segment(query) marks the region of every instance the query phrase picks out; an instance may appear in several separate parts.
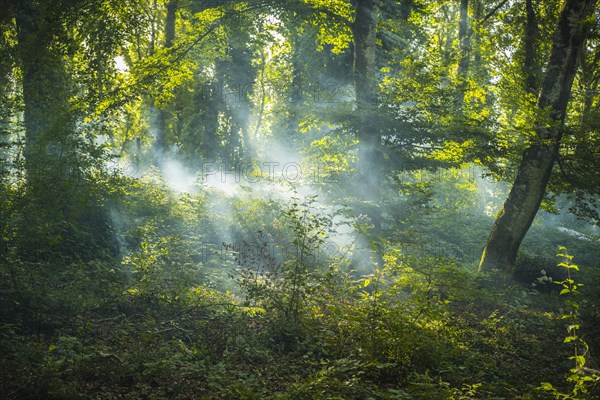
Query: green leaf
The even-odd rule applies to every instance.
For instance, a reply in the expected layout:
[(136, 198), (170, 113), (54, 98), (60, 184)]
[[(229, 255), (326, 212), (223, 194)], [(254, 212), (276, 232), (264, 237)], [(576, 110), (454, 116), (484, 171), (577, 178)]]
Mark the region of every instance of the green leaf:
[(585, 365), (586, 361), (585, 357), (581, 355), (577, 355), (579, 356), (575, 356), (569, 357), (569, 359), (573, 359), (576, 361), (576, 365), (579, 367), (583, 367)]
[(569, 336), (565, 337), (565, 338), (563, 343), (569, 343), (575, 340), (577, 340), (577, 336)]

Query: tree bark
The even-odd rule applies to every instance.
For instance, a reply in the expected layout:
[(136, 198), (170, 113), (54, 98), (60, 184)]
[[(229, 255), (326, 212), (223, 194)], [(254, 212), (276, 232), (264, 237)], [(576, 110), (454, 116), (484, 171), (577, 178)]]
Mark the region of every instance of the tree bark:
[(469, 0), (460, 0), (459, 38), (460, 52), (457, 73), (457, 77), (459, 82), (458, 86), (457, 103), (458, 109), (461, 110), (464, 104), (465, 92), (467, 88), (467, 80), (470, 62), (471, 52), (471, 35), (468, 17)]
[(592, 110), (595, 96), (598, 92), (598, 88), (600, 83), (600, 69), (598, 68), (600, 65), (600, 48), (596, 47), (593, 52), (585, 48), (582, 50), (580, 58), (581, 62), (581, 74), (580, 85), (583, 91), (583, 107), (581, 113), (581, 124), (585, 127), (593, 121), (590, 117), (590, 113)]
[[(11, 80), (12, 71), (14, 66), (12, 53), (7, 35), (2, 36), (4, 37), (0, 37), (0, 180), (9, 168), (7, 164), (8, 158), (4, 150), (8, 145), (8, 139), (11, 132), (11, 120), (14, 114), (14, 110), (15, 106), (13, 101), (14, 95)], [(10, 29), (9, 22), (0, 17), (0, 29), (5, 30)]]
[(402, 0), (400, 3), (400, 16), (399, 16), (402, 21), (407, 22), (414, 6), (414, 0)]
[[(155, 150), (159, 161), (163, 160), (166, 147), (167, 120), (170, 113), (163, 106), (157, 110), (156, 129)], [(170, 0), (167, 4), (167, 13), (165, 23), (165, 35), (164, 48), (167, 49), (172, 47), (175, 39), (175, 35), (176, 13), (178, 5), (178, 0)]]
[[(485, 66), (482, 66), (481, 35), (478, 31), (473, 33), (473, 42), (471, 51), (473, 59), (473, 65), (472, 69), (477, 75), (481, 75), (485, 70)], [(484, 6), (481, 0), (474, 1), (473, 10), (473, 21), (480, 21), (484, 10)]]
[(107, 213), (101, 208), (90, 188), (85, 169), (85, 151), (78, 146), (80, 140), (76, 126), (76, 116), (70, 107), (69, 99), (73, 82), (68, 73), (66, 57), (61, 47), (66, 35), (61, 26), (63, 17), (75, 4), (52, 4), (48, 1), (25, 0), (13, 3), (17, 34), (17, 53), (20, 66), (24, 109), (23, 120), (25, 131), (24, 155), (25, 161), (24, 168), (27, 181), (25, 196), (21, 199), (22, 215), (16, 247), (22, 260), (45, 261), (55, 258), (89, 259), (98, 255), (97, 250), (101, 247), (114, 255), (116, 250)]
[(15, 11), (19, 57), (21, 66), (24, 109), (24, 122), (26, 133), (26, 138), (24, 154), (26, 161), (26, 171), (30, 179), (41, 172), (41, 168), (53, 167), (47, 163), (49, 156), (53, 158), (62, 153), (60, 146), (67, 133), (69, 109), (67, 87), (68, 78), (65, 71), (64, 62), (60, 54), (56, 54), (50, 50), (53, 34), (42, 10), (31, 1), (22, 1)]
[(551, 54), (542, 84), (537, 106), (541, 111), (548, 112), (549, 121), (539, 121), (536, 127), (536, 142), (528, 146), (524, 152), (515, 181), (507, 199), (499, 213), (483, 252), (479, 267), (480, 271), (497, 268), (508, 272), (513, 269), (519, 247), (531, 224), (538, 210), (544, 195), (554, 163), (557, 158), (564, 120), (574, 78), (576, 73), (579, 54), (584, 44), (586, 31), (583, 21), (593, 10), (595, 0), (566, 0), (561, 11), (553, 39)]
[(538, 53), (539, 31), (533, 0), (526, 0), (525, 4), (526, 10), (526, 20), (524, 32), (524, 50), (523, 71), (523, 75), (525, 79), (525, 88), (530, 93), (539, 93), (539, 75), (541, 70), (538, 59)]
[(354, 67), (353, 71), (355, 88), (359, 146), (358, 151), (358, 171), (360, 191), (363, 195), (362, 199), (365, 203), (365, 213), (370, 219), (373, 226), (371, 233), (375, 237), (381, 232), (381, 213), (379, 208), (381, 200), (381, 186), (383, 170), (383, 154), (381, 146), (381, 135), (377, 127), (377, 104), (378, 88), (376, 80), (376, 39), (377, 23), (380, 4), (380, 0), (357, 0), (356, 17), (352, 27), (354, 42)]

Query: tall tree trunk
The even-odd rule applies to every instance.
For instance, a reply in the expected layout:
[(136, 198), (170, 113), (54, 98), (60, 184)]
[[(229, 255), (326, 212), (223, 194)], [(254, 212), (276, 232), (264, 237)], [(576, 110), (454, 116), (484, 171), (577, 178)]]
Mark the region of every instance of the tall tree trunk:
[(62, 152), (61, 146), (68, 132), (69, 112), (67, 85), (68, 81), (62, 56), (50, 50), (53, 35), (41, 5), (37, 5), (32, 1), (23, 1), (15, 11), (15, 18), (17, 26), (18, 49), (22, 73), (23, 99), (24, 105), (24, 122), (26, 133), (25, 149), (24, 153), (26, 160), (26, 171), (30, 179), (40, 173), (50, 171), (40, 171), (43, 169), (57, 167), (48, 164), (49, 158), (57, 158)]
[(203, 145), (202, 153), (206, 161), (214, 162), (218, 160), (220, 147), (218, 138), (219, 128), (219, 117), (220, 116), (224, 93), (225, 81), (222, 72), (221, 61), (216, 60), (214, 68), (214, 85), (211, 89), (211, 93), (208, 93), (209, 97), (203, 105), (202, 103), (204, 117), (201, 122), (203, 133), (202, 143)]
[(471, 34), (468, 14), (469, 4), (469, 0), (460, 0), (460, 10), (459, 31), (458, 31), (460, 51), (458, 64), (457, 75), (458, 81), (457, 106), (460, 111), (464, 104), (465, 92), (467, 88), (467, 80), (470, 62), (471, 52)]
[(68, 258), (89, 259), (99, 254), (94, 252), (100, 249), (114, 251), (114, 244), (107, 214), (99, 207), (89, 187), (85, 172), (81, 167), (83, 150), (79, 147), (74, 113), (70, 109), (69, 100), (72, 82), (67, 72), (65, 56), (61, 51), (59, 35), (65, 5), (48, 2), (27, 0), (14, 3), (14, 12), (17, 30), (17, 49), (21, 72), (24, 112), (25, 142), (24, 149), (27, 192), (22, 201), (22, 219), (17, 246), (20, 256), (23, 260), (42, 261)]
[(376, 40), (377, 22), (380, 4), (380, 0), (357, 0), (356, 17), (352, 27), (354, 42), (354, 80), (356, 99), (356, 108), (358, 120), (358, 137), (359, 141), (358, 158), (358, 171), (360, 188), (365, 204), (365, 213), (370, 219), (373, 226), (371, 233), (375, 236), (379, 235), (381, 228), (381, 213), (379, 208), (381, 200), (381, 188), (383, 169), (383, 154), (381, 146), (381, 135), (377, 127), (377, 102), (378, 88), (376, 80)]
[(525, 88), (530, 93), (539, 93), (539, 76), (541, 69), (539, 63), (538, 51), (539, 33), (533, 0), (526, 0), (525, 4), (526, 10), (526, 20), (524, 32), (524, 50), (523, 71), (523, 75), (525, 79)]
[(414, 0), (402, 0), (400, 3), (400, 13), (399, 17), (403, 22), (407, 22), (410, 15), (414, 6)]
[(479, 269), (486, 270), (497, 268), (507, 271), (512, 270), (522, 240), (530, 227), (542, 201), (554, 163), (557, 157), (565, 115), (581, 49), (584, 44), (586, 31), (583, 21), (592, 12), (595, 0), (566, 0), (560, 14), (558, 24), (554, 35), (551, 53), (537, 105), (540, 110), (548, 110), (551, 124), (539, 122), (536, 128), (537, 140), (525, 150), (514, 184), (495, 222), (481, 258)]
[[(156, 120), (156, 129), (155, 150), (159, 161), (163, 159), (166, 147), (165, 141), (167, 129), (167, 121), (169, 114), (167, 110), (163, 106), (158, 108)], [(165, 35), (164, 48), (167, 49), (172, 48), (175, 38), (176, 13), (178, 5), (178, 0), (170, 0), (167, 4), (167, 13), (165, 23)]]
[(257, 66), (253, 64), (254, 46), (248, 44), (253, 41), (249, 33), (243, 28), (251, 23), (251, 19), (243, 20), (229, 32), (227, 51), (227, 57), (220, 62), (220, 68), (222, 72), (224, 88), (223, 99), (224, 113), (233, 121), (229, 134), (229, 140), (224, 149), (230, 159), (230, 164), (237, 163), (250, 164), (254, 155), (254, 150), (252, 140), (250, 122), (252, 111), (252, 98), (254, 83), (257, 78)]
[[(5, 152), (5, 147), (8, 147), (8, 139), (11, 133), (11, 121), (14, 115), (13, 90), (11, 79), (12, 71), (14, 66), (12, 54), (7, 34), (0, 37), (0, 179), (4, 179), (4, 174), (8, 172), (8, 164), (9, 158), (7, 152)], [(0, 17), (0, 30), (10, 30), (10, 22)]]
[(585, 126), (593, 122), (589, 115), (592, 110), (595, 96), (598, 92), (598, 88), (600, 83), (600, 48), (596, 47), (592, 52), (588, 49), (584, 48), (581, 53), (581, 74), (580, 85), (583, 91), (583, 107), (581, 113), (581, 124)]
[[(477, 31), (473, 33), (473, 43), (472, 47), (473, 61), (473, 65), (472, 70), (479, 76), (485, 73), (485, 66), (482, 65), (481, 38), (481, 34)], [(484, 6), (481, 0), (475, 0), (473, 7), (473, 21), (480, 21), (483, 17)]]
[(289, 100), (287, 104), (288, 108), (289, 116), (287, 120), (286, 132), (290, 141), (293, 138), (291, 138), (298, 128), (298, 123), (300, 119), (299, 111), (303, 100), (301, 94), (300, 96), (302, 85), (304, 84), (302, 71), (303, 57), (303, 53), (301, 50), (304, 44), (307, 40), (306, 34), (295, 28), (292, 40), (293, 45), (292, 62), (292, 76), (290, 96)]

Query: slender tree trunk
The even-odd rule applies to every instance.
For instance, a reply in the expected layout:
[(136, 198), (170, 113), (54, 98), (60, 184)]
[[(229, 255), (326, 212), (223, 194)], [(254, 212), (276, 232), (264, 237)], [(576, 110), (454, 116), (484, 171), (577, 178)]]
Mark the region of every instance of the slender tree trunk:
[(548, 110), (551, 124), (540, 122), (536, 129), (537, 141), (529, 146), (524, 152), (515, 182), (495, 222), (481, 258), (479, 269), (486, 270), (497, 268), (507, 271), (512, 270), (520, 244), (529, 229), (542, 201), (558, 151), (562, 133), (562, 128), (581, 49), (584, 44), (586, 30), (582, 21), (592, 12), (595, 0), (566, 0), (561, 12), (553, 40), (551, 53), (537, 105), (540, 110)]
[(156, 49), (156, 40), (158, 24), (158, 7), (157, 0), (153, 0), (152, 10), (151, 25), (150, 39), (149, 48), (149, 54), (154, 56)]
[[(252, 140), (250, 136), (249, 120), (251, 112), (251, 86), (250, 84), (251, 80), (240, 82), (240, 88), (239, 103), (235, 109), (233, 117), (239, 126), (239, 132), (234, 133), (242, 136), (237, 138), (240, 155), (240, 159), (238, 161), (245, 163), (247, 166), (252, 161), (254, 152), (252, 145)], [(252, 71), (251, 58), (247, 57), (247, 61), (246, 69)]]
[[(453, 50), (453, 42), (456, 38), (454, 29), (444, 28), (439, 40), (440, 44), (440, 52), (442, 56), (443, 64), (444, 66), (448, 66), (452, 61), (452, 59), (455, 53)], [(453, 9), (448, 3), (442, 4), (441, 10), (443, 14), (443, 19), (449, 22), (454, 20), (456, 12)]]
[(587, 49), (584, 48), (581, 54), (581, 74), (580, 85), (584, 93), (583, 106), (581, 113), (581, 122), (584, 126), (592, 122), (590, 115), (590, 111), (592, 111), (595, 95), (597, 93), (600, 81), (600, 70), (597, 69), (600, 65), (600, 48), (595, 48), (592, 53)]
[[(473, 43), (472, 47), (473, 61), (473, 65), (472, 70), (478, 75), (483, 75), (487, 69), (482, 64), (481, 41), (481, 36), (479, 32), (473, 32)], [(474, 21), (480, 21), (483, 17), (484, 7), (481, 0), (475, 0), (473, 8), (473, 17)]]
[(201, 123), (203, 126), (204, 137), (203, 135), (203, 154), (208, 161), (216, 161), (219, 156), (219, 142), (218, 138), (219, 124), (219, 117), (224, 96), (224, 82), (221, 65), (221, 62), (217, 61), (215, 64), (215, 75), (214, 91), (210, 94), (207, 102), (203, 104), (204, 109), (204, 119)]
[[(250, 81), (241, 81), (238, 86), (239, 94), (238, 103), (232, 109), (232, 118), (238, 129), (232, 132), (232, 135), (237, 135), (232, 140), (239, 154), (236, 161), (242, 162), (246, 165), (250, 164), (253, 158), (254, 150), (252, 146), (252, 141), (250, 133), (249, 120), (251, 113)], [(252, 65), (248, 62), (247, 69), (252, 70)]]
[[(5, 146), (8, 147), (8, 140), (11, 133), (11, 121), (14, 115), (14, 111), (15, 106), (12, 100), (14, 91), (12, 85), (11, 78), (11, 72), (14, 66), (8, 39), (5, 35), (0, 38), (0, 179), (4, 179), (4, 174), (8, 172), (8, 162), (9, 158), (5, 150)], [(8, 22), (0, 17), (0, 29), (9, 29)]]
[(458, 31), (460, 51), (457, 73), (457, 77), (459, 82), (458, 86), (457, 103), (458, 109), (462, 109), (464, 104), (465, 92), (467, 88), (467, 80), (470, 62), (471, 52), (471, 36), (468, 13), (469, 5), (469, 0), (460, 0), (460, 9), (459, 32)]
[(254, 155), (251, 132), (250, 121), (252, 110), (252, 97), (255, 80), (257, 79), (257, 66), (253, 64), (253, 60), (255, 47), (249, 44), (252, 40), (250, 33), (245, 30), (244, 19), (229, 31), (227, 57), (220, 62), (225, 87), (223, 97), (223, 112), (231, 121), (228, 137), (228, 142), (223, 151), (230, 164), (237, 163), (250, 164)]
[[(156, 130), (155, 149), (159, 161), (163, 159), (165, 154), (166, 144), (167, 121), (168, 119), (169, 113), (163, 106), (158, 108), (156, 120)], [(172, 48), (175, 38), (176, 13), (178, 5), (178, 0), (170, 0), (167, 4), (167, 13), (165, 23), (165, 35), (164, 48), (167, 49)]]
[(371, 233), (375, 236), (380, 235), (381, 225), (381, 213), (379, 208), (381, 200), (381, 188), (383, 169), (383, 154), (381, 146), (381, 135), (377, 127), (377, 102), (378, 88), (376, 80), (376, 40), (377, 22), (380, 4), (380, 0), (357, 0), (356, 18), (352, 28), (354, 39), (354, 81), (356, 97), (356, 108), (358, 119), (358, 137), (359, 141), (358, 164), (358, 174), (361, 193), (366, 204), (365, 213), (370, 219), (373, 226)]
[(299, 112), (303, 100), (301, 97), (301, 89), (303, 84), (302, 65), (303, 61), (302, 50), (302, 45), (308, 39), (295, 29), (293, 39), (292, 70), (292, 76), (290, 96), (288, 106), (289, 117), (287, 121), (287, 134), (290, 138), (298, 128)]
[(407, 19), (409, 18), (414, 5), (414, 0), (402, 0), (400, 3), (400, 19), (405, 22), (409, 20)]

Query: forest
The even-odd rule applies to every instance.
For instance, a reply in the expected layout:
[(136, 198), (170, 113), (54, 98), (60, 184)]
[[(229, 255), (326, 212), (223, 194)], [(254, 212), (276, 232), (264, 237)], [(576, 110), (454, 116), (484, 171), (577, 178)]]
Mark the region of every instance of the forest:
[(68, 399), (333, 400), (600, 399), (600, 6), (589, 0), (0, 0), (0, 399)]

